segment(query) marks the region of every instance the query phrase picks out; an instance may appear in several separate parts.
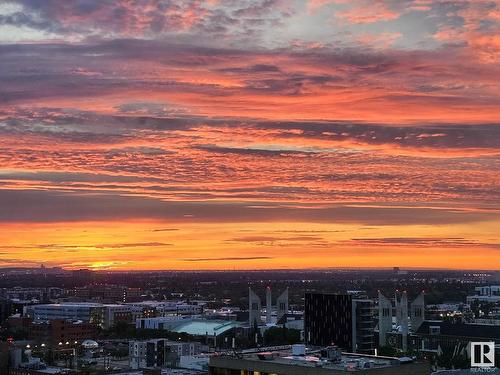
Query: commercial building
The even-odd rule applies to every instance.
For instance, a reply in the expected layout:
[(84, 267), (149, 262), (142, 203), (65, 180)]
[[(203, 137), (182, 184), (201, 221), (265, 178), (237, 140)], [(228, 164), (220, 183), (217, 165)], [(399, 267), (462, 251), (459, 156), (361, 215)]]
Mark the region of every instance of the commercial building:
[(74, 293), (75, 298), (79, 300), (89, 301), (90, 300), (103, 303), (118, 303), (135, 302), (141, 300), (142, 292), (141, 288), (131, 288), (118, 285), (98, 284), (89, 285), (75, 288)]
[(132, 369), (138, 369), (167, 366), (165, 365), (175, 366), (178, 361), (178, 357), (177, 353), (173, 353), (169, 345), (169, 341), (165, 339), (151, 339), (153, 340), (139, 341), (129, 341), (129, 364)]
[(335, 347), (313, 352), (292, 348), (293, 349), (269, 350), (264, 349), (260, 351), (238, 353), (229, 355), (225, 354), (211, 357), (209, 361), (209, 375), (245, 375), (262, 374), (297, 375), (341, 375), (350, 372), (365, 372), (372, 375), (430, 375), (430, 366), (424, 362), (414, 362), (408, 358), (403, 361), (392, 357), (379, 357), (348, 353), (340, 353)]
[(44, 342), (48, 342), (53, 344), (71, 342), (69, 343), (78, 342), (82, 342), (83, 340), (95, 338), (97, 335), (97, 327), (95, 324), (78, 321), (58, 320), (54, 320), (44, 323), (32, 323), (30, 329), (34, 339)]
[(11, 316), (12, 312), (12, 304), (10, 300), (6, 299), (0, 298), (0, 325), (9, 317)]
[(94, 272), (88, 269), (79, 269), (77, 270), (73, 270), (72, 273), (73, 282), (77, 284), (78, 285), (87, 285), (91, 283), (94, 277)]
[(10, 300), (11, 304), (11, 313), (12, 315), (16, 315), (16, 314), (21, 316), (25, 315), (26, 310), (28, 306), (36, 305), (39, 303), (35, 300)]
[(483, 286), (475, 288), (475, 294), (467, 297), (466, 299), (469, 304), (475, 301), (486, 302), (500, 302), (500, 285), (492, 285), (490, 286)]
[(36, 300), (38, 303), (43, 302), (47, 302), (53, 299), (59, 298), (64, 294), (64, 290), (60, 288), (55, 287), (43, 288), (34, 288), (14, 287), (12, 288), (4, 288), (0, 289), (0, 297), (11, 300)]
[(129, 364), (132, 369), (141, 369), (162, 367), (163, 366), (188, 368), (201, 370), (208, 367), (208, 357), (200, 355), (202, 347), (200, 343), (194, 342), (180, 342), (170, 341), (166, 339), (153, 339), (142, 341), (131, 341), (129, 344)]
[(139, 307), (143, 309), (143, 313), (144, 317), (158, 317), (172, 315), (198, 315), (203, 314), (205, 303), (201, 302), (172, 301), (171, 301), (141, 301), (143, 302), (134, 303), (133, 306)]
[(236, 333), (242, 326), (240, 322), (228, 320), (221, 320), (194, 318), (189, 316), (166, 316), (168, 317), (145, 318), (137, 319), (136, 324), (136, 328), (141, 329), (167, 330), (173, 332), (203, 338), (206, 343), (210, 343), (215, 346), (222, 345), (224, 338), (229, 336), (234, 337)]
[(187, 356), (194, 356), (200, 354), (202, 351), (202, 344), (198, 342), (186, 342), (172, 341), (168, 341), (167, 344), (171, 352), (177, 354), (178, 357)]
[(16, 368), (10, 368), (4, 375), (77, 375), (78, 372), (58, 367), (50, 367), (44, 366), (44, 369)]
[(136, 319), (136, 328), (139, 329), (167, 330), (170, 330), (174, 328), (187, 321), (191, 321), (193, 318), (189, 316), (167, 316), (163, 317), (143, 318)]
[(356, 352), (373, 353), (374, 343), (374, 318), (373, 314), (374, 306), (373, 301), (368, 299), (359, 299), (350, 294), (306, 293), (305, 298), (304, 327), (304, 331), (306, 343), (310, 345), (319, 346), (337, 345), (345, 350)]
[(26, 309), (26, 315), (37, 321), (45, 321), (57, 319), (78, 320), (89, 322), (101, 322), (102, 308), (102, 304), (92, 303), (63, 303), (59, 304), (43, 304), (28, 306)]
[(59, 319), (55, 319), (47, 321), (33, 321), (33, 319), (28, 317), (18, 317), (14, 316), (9, 318), (7, 322), (10, 327), (14, 329), (22, 329), (27, 332), (27, 338), (34, 340), (40, 343), (44, 343), (56, 345), (60, 342), (64, 343), (77, 341), (80, 342), (87, 339), (91, 339), (97, 336), (98, 329), (97, 325), (91, 323), (79, 321), (74, 321)]
[(217, 338), (222, 337), (229, 334), (241, 326), (241, 324), (237, 322), (233, 321), (229, 321), (207, 320), (196, 319), (186, 321), (172, 328), (172, 332), (183, 333), (193, 336), (202, 336), (210, 338)]
[(284, 314), (277, 323), (278, 326), (280, 326), (291, 329), (295, 329), (301, 331), (303, 335), (304, 327), (304, 314), (300, 312), (294, 312), (296, 313), (292, 313)]
[[(497, 346), (500, 346), (500, 325), (492, 324), (464, 323), (454, 323), (449, 321), (437, 320), (424, 320), (416, 332), (410, 332), (408, 339), (408, 349), (412, 351), (424, 353), (429, 358), (448, 358), (449, 361), (455, 361), (469, 363), (470, 353), (470, 342), (495, 342)], [(396, 331), (386, 333), (387, 346), (397, 349), (402, 350), (402, 335)], [(500, 351), (496, 350), (496, 363), (500, 363)]]
[(129, 323), (133, 323), (139, 318), (143, 316), (143, 309), (139, 307), (131, 305), (102, 305), (102, 321), (101, 326), (106, 329), (112, 327), (120, 322)]
[(105, 329), (109, 329), (117, 323), (121, 321), (131, 323), (142, 314), (142, 310), (130, 305), (105, 305), (97, 303), (62, 303), (60, 304), (48, 304), (27, 306), (26, 311), (26, 315), (32, 318), (36, 321), (48, 321), (56, 319), (69, 320), (74, 321), (79, 320), (83, 322), (93, 323), (98, 325)]
[(431, 321), (425, 320), (412, 337), (411, 341), (415, 349), (433, 352), (437, 352), (445, 347), (454, 347), (458, 345), (466, 346), (472, 341), (485, 341), (494, 342), (500, 345), (500, 325), (474, 324), (461, 323), (460, 324), (442, 321)]

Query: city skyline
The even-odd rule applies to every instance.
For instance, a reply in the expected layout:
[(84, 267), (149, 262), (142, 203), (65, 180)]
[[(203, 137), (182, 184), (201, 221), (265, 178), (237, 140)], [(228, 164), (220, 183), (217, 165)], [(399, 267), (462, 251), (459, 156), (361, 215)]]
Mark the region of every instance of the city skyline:
[(178, 270), (379, 267), (478, 269), (500, 269), (500, 4), (496, 1), (245, 0), (177, 1), (122, 0), (114, 2), (8, 0), (0, 5), (0, 267), (44, 265), (101, 270)]

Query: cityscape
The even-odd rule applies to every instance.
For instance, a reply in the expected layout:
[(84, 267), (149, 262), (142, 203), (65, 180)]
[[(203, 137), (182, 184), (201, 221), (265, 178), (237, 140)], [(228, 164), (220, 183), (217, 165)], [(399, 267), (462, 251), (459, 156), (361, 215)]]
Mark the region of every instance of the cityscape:
[(344, 375), (354, 372), (370, 375), (459, 375), (500, 374), (500, 0), (0, 0), (0, 375)]
[[(434, 372), (455, 374), (452, 369), (470, 369), (471, 342), (494, 342), (498, 350), (500, 335), (500, 272), (473, 272), (434, 270), (408, 270), (397, 267), (383, 270), (339, 269), (310, 271), (306, 270), (218, 271), (107, 272), (84, 269), (70, 271), (43, 267), (4, 269), (0, 285), (1, 356), (0, 368), (1, 374), (120, 374), (127, 375), (150, 374), (341, 374), (347, 371), (367, 371), (374, 374), (430, 374)], [(499, 363), (497, 349), (495, 363)]]

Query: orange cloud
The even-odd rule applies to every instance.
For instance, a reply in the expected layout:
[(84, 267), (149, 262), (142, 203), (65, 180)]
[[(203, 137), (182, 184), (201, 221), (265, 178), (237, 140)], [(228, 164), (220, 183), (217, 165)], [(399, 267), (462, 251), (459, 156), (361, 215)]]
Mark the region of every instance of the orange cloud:
[(367, 2), (363, 2), (349, 9), (335, 12), (335, 17), (349, 22), (355, 24), (368, 24), (383, 21), (390, 21), (399, 18), (400, 13), (390, 9), (384, 1), (376, 1), (374, 2), (371, 1)]
[[(447, 233), (461, 233), (467, 231), (467, 227), (458, 225), (442, 226), (438, 230), (425, 226), (412, 228), (414, 238), (383, 238), (379, 240), (368, 238), (364, 240), (358, 236), (369, 236), (382, 231), (388, 235), (397, 235), (407, 231), (408, 227), (365, 227), (354, 224), (322, 224), (279, 222), (267, 224), (249, 222), (244, 224), (246, 234), (242, 236), (241, 225), (229, 224), (187, 224), (175, 223), (176, 231), (161, 231), (165, 223), (154, 221), (126, 221), (122, 222), (92, 222), (57, 224), (34, 224), (29, 227), (13, 224), (3, 225), (2, 229), (10, 231), (10, 236), (0, 235), (5, 250), (9, 250), (9, 254), (0, 258), (0, 265), (29, 264), (61, 265), (67, 268), (123, 269), (251, 269), (351, 267), (354, 263), (359, 267), (387, 267), (394, 264), (394, 257), (398, 258), (397, 264), (408, 267), (490, 269), (500, 258), (494, 244), (477, 246), (478, 241), (491, 235), (498, 222), (482, 226), (483, 233), (472, 239), (446, 238)], [(122, 242), (119, 247), (106, 248), (98, 244), (119, 237)], [(168, 242), (173, 244), (167, 248), (158, 247), (152, 252), (150, 244)], [(143, 242), (127, 244), (131, 240), (139, 240)], [(403, 243), (405, 251), (400, 251)]]
[(395, 256), (400, 266), (475, 268), (492, 267), (498, 257), (500, 114), (500, 70), (498, 62), (498, 8), (495, 2), (376, 1), (318, 0), (305, 3), (259, 0), (245, 2), (153, 1), (124, 0), (112, 3), (90, 0), (78, 6), (70, 2), (20, 0), (0, 16), (0, 28), (31, 31), (17, 43), (11, 43), (12, 32), (2, 33), (0, 82), (0, 265), (46, 264), (101, 269), (177, 269), (393, 266)]

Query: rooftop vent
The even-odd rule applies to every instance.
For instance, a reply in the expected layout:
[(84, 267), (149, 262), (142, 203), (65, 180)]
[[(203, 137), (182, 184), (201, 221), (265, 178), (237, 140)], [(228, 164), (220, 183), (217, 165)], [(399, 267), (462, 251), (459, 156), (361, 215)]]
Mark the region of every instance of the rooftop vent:
[(292, 355), (295, 356), (305, 356), (306, 349), (305, 345), (301, 344), (296, 344), (292, 345)]

